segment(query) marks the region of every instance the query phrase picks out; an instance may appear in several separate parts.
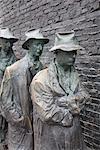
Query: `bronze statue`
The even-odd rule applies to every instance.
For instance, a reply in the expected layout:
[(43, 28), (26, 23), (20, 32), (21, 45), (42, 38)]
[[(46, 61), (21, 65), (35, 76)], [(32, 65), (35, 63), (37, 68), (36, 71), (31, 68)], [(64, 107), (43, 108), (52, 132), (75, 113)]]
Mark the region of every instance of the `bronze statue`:
[(33, 138), (32, 119), (32, 107), (31, 100), (29, 92), (29, 86), (31, 81), (33, 77), (37, 72), (41, 70), (42, 66), (42, 65), (39, 59), (41, 54), (42, 53), (44, 44), (48, 43), (49, 40), (43, 37), (42, 33), (41, 35), (39, 28), (38, 30), (31, 30), (27, 32), (26, 33), (26, 40), (22, 46), (23, 48), (28, 50), (28, 54), (23, 58), (12, 65), (6, 69), (3, 80), (1, 90), (1, 96), (2, 112), (8, 122), (8, 149), (11, 150), (33, 150)]
[[(0, 28), (0, 85), (1, 87), (1, 83), (3, 78), (4, 72), (7, 66), (11, 65), (12, 64), (16, 61), (16, 58), (13, 51), (12, 47), (14, 42), (16, 42), (18, 39), (15, 37), (13, 35), (9, 29), (10, 28)], [(3, 116), (1, 115), (1, 111), (0, 113), (0, 150), (5, 150), (7, 146), (6, 134), (7, 132), (7, 123)]]
[(16, 58), (13, 51), (12, 46), (13, 48), (13, 43), (17, 41), (18, 39), (12, 35), (11, 30), (10, 32), (9, 28), (0, 28), (0, 79), (1, 77), (0, 83), (1, 85), (1, 83), (5, 69), (6, 67), (10, 65), (16, 61)]
[(32, 99), (33, 103), (33, 116), (34, 138), (34, 150), (85, 150), (87, 149), (84, 143), (84, 142), (81, 131), (80, 123), (79, 119), (80, 111), (84, 105), (86, 98), (88, 95), (84, 90), (81, 85), (79, 79), (78, 74), (75, 69), (74, 64), (76, 55), (78, 50), (82, 49), (82, 47), (78, 45), (75, 39), (74, 32), (75, 31), (70, 31), (72, 32), (62, 33), (57, 33), (55, 39), (55, 45), (50, 51), (54, 52), (55, 56), (54, 60), (51, 62), (49, 67), (37, 73), (37, 75), (33, 78), (30, 89)]

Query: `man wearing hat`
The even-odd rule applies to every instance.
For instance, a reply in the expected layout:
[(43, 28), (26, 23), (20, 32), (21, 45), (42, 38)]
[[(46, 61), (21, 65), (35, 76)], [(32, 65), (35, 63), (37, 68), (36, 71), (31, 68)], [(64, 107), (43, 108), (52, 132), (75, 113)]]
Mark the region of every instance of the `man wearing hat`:
[[(6, 67), (10, 65), (16, 61), (16, 58), (13, 51), (12, 47), (14, 42), (16, 42), (18, 39), (15, 37), (13, 35), (9, 29), (10, 28), (0, 28), (0, 85), (1, 87), (1, 83), (3, 78), (4, 72), (6, 68)], [(6, 144), (7, 144), (5, 140), (6, 140), (7, 124), (5, 120), (2, 116), (0, 112), (0, 150), (5, 150), (6, 148)]]
[[(13, 51), (12, 46), (13, 48), (13, 43), (14, 43), (19, 40), (15, 37), (13, 35), (9, 29), (10, 28), (0, 28), (0, 78), (2, 79), (4, 72), (5, 68), (10, 65), (16, 61), (16, 58)], [(1, 81), (0, 79), (0, 83), (1, 85)]]
[(83, 105), (85, 102), (87, 95), (81, 87), (78, 75), (74, 67), (75, 58), (78, 50), (82, 49), (82, 47), (78, 45), (76, 41), (75, 40), (74, 31), (70, 31), (72, 32), (62, 33), (57, 33), (55, 36), (55, 46), (49, 51), (53, 51), (55, 55), (53, 62), (51, 62), (49, 67), (37, 73), (37, 75), (33, 78), (30, 89), (34, 110), (33, 108), (33, 113), (34, 119), (33, 117), (34, 133), (34, 142), (35, 147), (34, 150), (84, 150), (88, 149), (85, 146), (82, 136), (79, 119), (80, 110), (82, 109)]
[(1, 95), (2, 106), (2, 110), (6, 119), (8, 122), (8, 149), (11, 150), (33, 150), (33, 138), (32, 119), (32, 107), (31, 100), (29, 92), (29, 86), (33, 77), (36, 73), (42, 69), (42, 65), (39, 58), (40, 58), (41, 52), (42, 54), (44, 44), (48, 43), (49, 40), (43, 37), (42, 33), (41, 35), (39, 28), (38, 30), (31, 30), (26, 33), (26, 40), (22, 46), (23, 48), (28, 50), (28, 54), (23, 58), (12, 65), (6, 69), (2, 84)]

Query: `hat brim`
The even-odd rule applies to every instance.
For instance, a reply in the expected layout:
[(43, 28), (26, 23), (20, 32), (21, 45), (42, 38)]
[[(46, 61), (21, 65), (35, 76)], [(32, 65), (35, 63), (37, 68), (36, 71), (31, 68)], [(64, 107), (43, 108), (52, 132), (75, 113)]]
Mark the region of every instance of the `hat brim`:
[(5, 39), (7, 39), (14, 43), (18, 41), (20, 39), (16, 38), (11, 38), (0, 36), (0, 38)]
[(22, 48), (27, 49), (25, 50), (29, 50), (29, 48), (27, 44), (28, 44), (28, 43), (31, 39), (35, 40), (39, 40), (43, 41), (44, 44), (47, 44), (49, 41), (49, 39), (45, 38), (31, 38), (27, 40), (23, 43)]
[(79, 45), (70, 45), (72, 46), (66, 45), (56, 45), (58, 46), (54, 46), (49, 50), (50, 52), (60, 49), (63, 51), (75, 51), (73, 50), (77, 51), (75, 50), (85, 49)]
[(18, 41), (20, 39), (15, 38), (11, 38), (8, 40), (10, 40), (14, 43)]

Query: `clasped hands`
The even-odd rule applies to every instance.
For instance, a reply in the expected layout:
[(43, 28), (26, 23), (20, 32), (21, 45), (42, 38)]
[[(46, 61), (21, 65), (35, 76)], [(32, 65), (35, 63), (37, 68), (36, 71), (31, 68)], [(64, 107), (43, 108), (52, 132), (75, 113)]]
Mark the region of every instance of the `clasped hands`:
[(15, 125), (16, 123), (16, 126), (19, 126), (27, 128), (27, 129), (32, 131), (32, 129), (31, 120), (29, 116), (20, 116), (20, 117), (15, 119), (14, 117), (13, 120)]
[(78, 115), (80, 113), (80, 109), (78, 105), (79, 101), (78, 103), (79, 99), (79, 96), (77, 95), (72, 95), (68, 96), (64, 96), (58, 99), (57, 104), (61, 107), (63, 108), (64, 107), (65, 112), (62, 122), (61, 120), (61, 124), (64, 124), (62, 125), (67, 127), (70, 126), (68, 127), (72, 126), (73, 122), (73, 116)]
[(70, 110), (70, 112), (74, 115), (75, 114), (79, 114), (80, 112), (79, 105), (79, 101), (80, 99), (78, 95), (76, 95), (72, 94), (74, 95), (65, 96), (58, 98), (58, 101), (57, 102), (58, 106), (63, 107), (64, 107)]

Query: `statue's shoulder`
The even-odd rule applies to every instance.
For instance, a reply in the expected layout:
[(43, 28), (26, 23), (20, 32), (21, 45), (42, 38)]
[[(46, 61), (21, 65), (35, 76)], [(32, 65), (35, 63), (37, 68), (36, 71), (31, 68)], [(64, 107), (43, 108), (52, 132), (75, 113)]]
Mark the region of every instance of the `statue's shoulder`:
[(9, 70), (16, 70), (20, 68), (22, 68), (26, 66), (27, 63), (28, 65), (27, 59), (26, 61), (26, 57), (23, 57), (23, 58), (17, 61), (7, 68), (9, 68)]
[(33, 89), (38, 90), (42, 89), (40, 90), (46, 90), (47, 88), (47, 84), (48, 86), (47, 82), (48, 78), (47, 80), (48, 76), (48, 68), (46, 69), (44, 69), (38, 72), (34, 77), (32, 81), (30, 87), (32, 93)]
[(44, 69), (38, 72), (34, 77), (32, 82), (37, 83), (35, 82), (40, 82), (41, 83), (46, 81), (48, 77), (48, 68)]
[(8, 73), (9, 71), (9, 74), (15, 75), (20, 73), (21, 72), (22, 72), (27, 68), (28, 64), (28, 62), (24, 56), (23, 58), (17, 61), (13, 64), (7, 67), (6, 70)]

